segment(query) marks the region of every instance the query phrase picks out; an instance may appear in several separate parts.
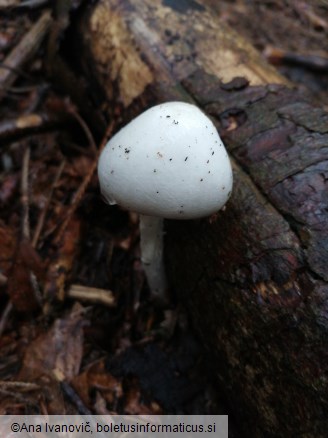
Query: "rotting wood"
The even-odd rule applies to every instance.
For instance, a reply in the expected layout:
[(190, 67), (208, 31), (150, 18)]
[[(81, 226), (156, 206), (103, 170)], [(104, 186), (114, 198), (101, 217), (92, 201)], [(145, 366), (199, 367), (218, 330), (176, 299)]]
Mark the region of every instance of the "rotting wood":
[(174, 99), (195, 102), (212, 116), (232, 157), (235, 181), (233, 195), (226, 209), (212, 218), (199, 221), (167, 222), (166, 248), (170, 282), (188, 308), (195, 327), (208, 351), (215, 375), (245, 436), (325, 436), (328, 407), (327, 359), (328, 301), (328, 235), (327, 192), (328, 170), (328, 114), (294, 91), (285, 80), (262, 60), (253, 48), (213, 15), (210, 10), (194, 0), (180, 2), (169, 0), (103, 0), (94, 8), (85, 24), (84, 45), (91, 58), (89, 75), (106, 95), (108, 113), (113, 100), (121, 103), (127, 119), (152, 104)]

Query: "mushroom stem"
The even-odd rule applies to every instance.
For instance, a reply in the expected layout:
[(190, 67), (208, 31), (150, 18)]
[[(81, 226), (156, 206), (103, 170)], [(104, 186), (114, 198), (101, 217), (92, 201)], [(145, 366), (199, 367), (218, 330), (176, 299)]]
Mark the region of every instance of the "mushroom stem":
[(167, 282), (165, 272), (163, 256), (163, 219), (161, 218), (144, 215), (140, 215), (140, 237), (141, 259), (145, 272), (152, 295), (156, 298), (164, 301), (167, 289)]

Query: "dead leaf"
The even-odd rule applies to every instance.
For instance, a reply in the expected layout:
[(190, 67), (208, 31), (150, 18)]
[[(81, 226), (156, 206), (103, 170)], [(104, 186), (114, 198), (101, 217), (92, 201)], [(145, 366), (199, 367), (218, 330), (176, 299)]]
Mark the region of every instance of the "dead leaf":
[(72, 381), (72, 385), (77, 392), (84, 403), (88, 406), (92, 405), (91, 395), (96, 389), (101, 395), (101, 396), (111, 408), (119, 402), (117, 401), (123, 397), (123, 390), (121, 380), (115, 377), (105, 369), (104, 360), (101, 360), (91, 365), (81, 374)]
[(163, 412), (160, 406), (153, 400), (149, 406), (145, 404), (142, 400), (143, 398), (141, 389), (137, 378), (134, 378), (129, 381), (129, 385), (126, 391), (125, 395), (125, 399), (124, 412), (130, 415), (151, 415), (160, 414)]
[(27, 349), (20, 374), (20, 380), (37, 382), (41, 377), (46, 376), (54, 377), (59, 381), (69, 381), (79, 373), (83, 351), (83, 327), (86, 323), (83, 317), (84, 309), (81, 305), (76, 304), (65, 318), (57, 319), (48, 332), (35, 339)]

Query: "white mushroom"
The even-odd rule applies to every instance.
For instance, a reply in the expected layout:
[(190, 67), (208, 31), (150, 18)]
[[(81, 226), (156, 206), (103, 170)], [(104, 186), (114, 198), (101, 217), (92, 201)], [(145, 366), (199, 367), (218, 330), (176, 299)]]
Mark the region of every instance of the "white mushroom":
[(98, 166), (98, 173), (102, 194), (110, 204), (116, 204), (140, 214), (141, 250), (142, 260), (150, 288), (153, 294), (163, 298), (165, 294), (166, 284), (163, 260), (163, 218), (172, 219), (191, 219), (205, 217), (219, 210), (227, 201), (232, 191), (232, 172), (228, 155), (215, 127), (209, 118), (194, 105), (181, 102), (168, 102), (151, 108), (137, 117), (112, 137), (101, 154)]

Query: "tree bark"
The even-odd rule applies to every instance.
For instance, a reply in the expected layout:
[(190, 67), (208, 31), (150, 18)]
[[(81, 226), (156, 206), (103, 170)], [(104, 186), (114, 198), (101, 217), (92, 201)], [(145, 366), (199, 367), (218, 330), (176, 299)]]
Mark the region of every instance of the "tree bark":
[(169, 279), (188, 309), (194, 325), (206, 348), (216, 377), (242, 427), (245, 436), (260, 437), (290, 436), (323, 437), (327, 432), (328, 396), (328, 284), (328, 190), (328, 115), (308, 98), (299, 94), (272, 68), (265, 63), (251, 46), (217, 19), (212, 12), (194, 0), (102, 0), (89, 12), (84, 24), (83, 43), (89, 54), (87, 70), (105, 97), (103, 109), (110, 115), (113, 101), (120, 102), (125, 121), (150, 105), (169, 100), (193, 101), (212, 117), (230, 153), (234, 170), (234, 192), (226, 208), (211, 218), (197, 221), (167, 221), (166, 254)]

